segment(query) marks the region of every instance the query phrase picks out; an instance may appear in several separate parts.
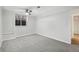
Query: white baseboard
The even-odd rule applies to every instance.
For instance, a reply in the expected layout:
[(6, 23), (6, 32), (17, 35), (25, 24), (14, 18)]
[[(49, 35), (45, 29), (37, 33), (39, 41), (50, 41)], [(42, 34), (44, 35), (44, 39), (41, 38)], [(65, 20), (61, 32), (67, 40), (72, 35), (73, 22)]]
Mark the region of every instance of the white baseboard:
[(3, 41), (8, 40), (14, 39), (18, 37), (29, 35), (34, 34), (36, 33), (30, 33), (28, 34), (19, 35), (13, 34), (9, 34), (3, 35), (2, 39)]
[(13, 34), (8, 34), (4, 35), (6, 34), (2, 35), (2, 38), (0, 40), (0, 48), (1, 46), (3, 41), (7, 40), (11, 40), (16, 38), (19, 37), (29, 35), (34, 34), (36, 33), (28, 33), (30, 34), (26, 34), (18, 36), (17, 36)]
[(53, 36), (53, 38), (49, 36), (38, 33), (37, 34), (50, 38), (61, 42), (63, 42), (68, 44), (72, 44), (70, 42), (59, 40), (56, 39), (58, 38), (54, 38)]
[(16, 38), (24, 36), (28, 36), (33, 34), (37, 34), (35, 33), (28, 33), (30, 34), (19, 35), (21, 36), (16, 36)]
[(2, 35), (2, 39), (3, 41), (8, 40), (15, 39), (15, 37), (14, 33), (7, 33), (9, 34), (4, 34)]

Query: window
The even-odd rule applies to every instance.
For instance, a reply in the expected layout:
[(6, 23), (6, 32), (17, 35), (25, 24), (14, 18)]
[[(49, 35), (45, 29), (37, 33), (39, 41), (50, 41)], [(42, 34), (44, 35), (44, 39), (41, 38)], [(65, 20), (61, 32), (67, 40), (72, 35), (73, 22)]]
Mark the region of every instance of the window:
[(26, 15), (17, 15), (19, 14), (15, 15), (15, 26), (26, 26)]

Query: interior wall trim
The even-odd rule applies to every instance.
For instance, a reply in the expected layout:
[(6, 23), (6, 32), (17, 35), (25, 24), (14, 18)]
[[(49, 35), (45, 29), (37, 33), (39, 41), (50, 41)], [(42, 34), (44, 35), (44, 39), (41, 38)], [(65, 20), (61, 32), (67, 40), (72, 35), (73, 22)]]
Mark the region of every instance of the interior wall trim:
[(15, 33), (4, 33), (0, 34), (0, 35), (4, 35), (13, 34)]

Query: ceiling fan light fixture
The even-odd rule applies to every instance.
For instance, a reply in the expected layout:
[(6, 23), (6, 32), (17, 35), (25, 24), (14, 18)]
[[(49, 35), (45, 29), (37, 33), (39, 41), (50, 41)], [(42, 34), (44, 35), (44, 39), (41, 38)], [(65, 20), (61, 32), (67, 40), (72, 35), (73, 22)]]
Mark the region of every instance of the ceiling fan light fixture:
[(28, 15), (30, 14), (26, 12), (25, 14)]
[[(31, 15), (32, 10), (30, 9), (25, 9), (26, 16), (27, 15)], [(37, 8), (40, 8), (40, 6), (37, 6)]]

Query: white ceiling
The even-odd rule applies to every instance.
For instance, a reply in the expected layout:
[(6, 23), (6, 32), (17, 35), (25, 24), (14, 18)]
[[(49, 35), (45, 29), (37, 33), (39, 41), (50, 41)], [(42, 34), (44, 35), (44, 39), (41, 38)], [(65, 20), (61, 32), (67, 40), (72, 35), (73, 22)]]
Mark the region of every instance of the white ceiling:
[(40, 6), (42, 7), (38, 9), (37, 6), (5, 6), (2, 8), (13, 11), (17, 13), (25, 13), (25, 9), (29, 8), (30, 9), (32, 10), (32, 14), (31, 12), (32, 16), (39, 16), (37, 17), (42, 16), (43, 16), (51, 14), (54, 14), (60, 12), (69, 10), (79, 8), (78, 6), (76, 7), (77, 6), (72, 7), (74, 6)]

